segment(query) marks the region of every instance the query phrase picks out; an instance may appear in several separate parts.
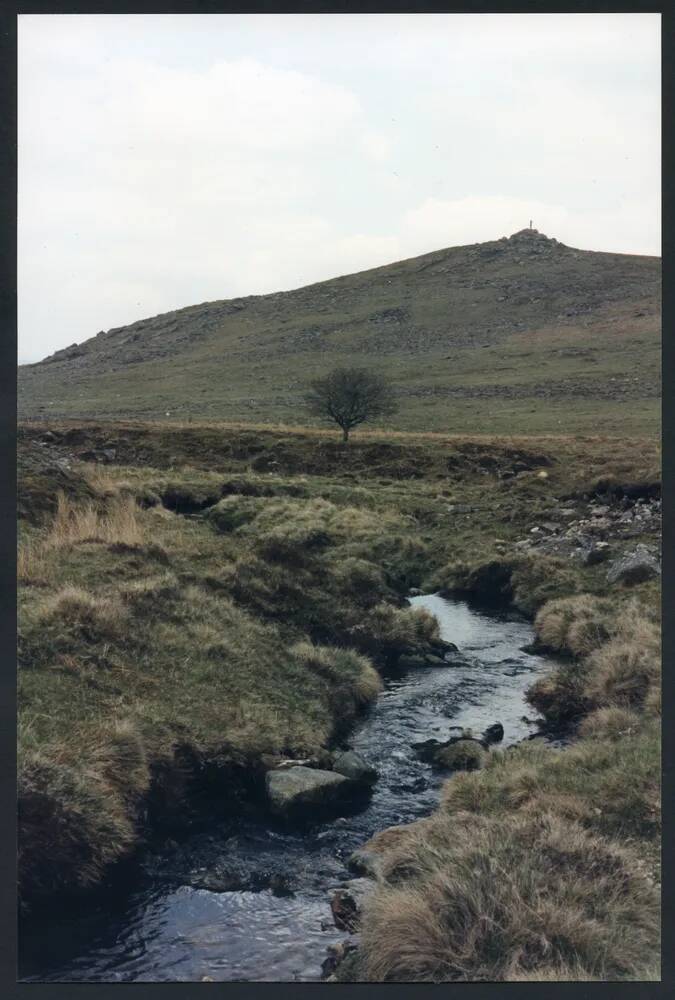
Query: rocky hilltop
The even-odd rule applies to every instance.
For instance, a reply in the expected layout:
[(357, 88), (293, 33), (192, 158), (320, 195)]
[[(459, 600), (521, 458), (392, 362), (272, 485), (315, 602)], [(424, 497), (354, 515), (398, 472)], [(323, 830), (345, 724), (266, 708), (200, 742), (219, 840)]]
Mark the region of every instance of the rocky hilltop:
[(290, 291), (199, 304), (100, 333), (19, 370), (19, 416), (119, 417), (305, 422), (299, 403), (305, 381), (331, 366), (348, 361), (381, 369), (395, 382), (402, 406), (391, 425), (402, 429), (512, 431), (598, 430), (598, 420), (606, 431), (653, 431), (658, 422), (660, 322), (660, 258), (575, 250), (534, 230), (526, 229), (494, 241), (448, 249)]

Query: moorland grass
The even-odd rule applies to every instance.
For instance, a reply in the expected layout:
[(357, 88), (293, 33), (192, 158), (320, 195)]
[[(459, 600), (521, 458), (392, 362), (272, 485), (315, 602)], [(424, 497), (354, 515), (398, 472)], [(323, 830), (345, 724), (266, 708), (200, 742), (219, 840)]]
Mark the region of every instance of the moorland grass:
[(409, 828), (409, 834), (387, 853), (382, 880), (365, 904), (358, 978), (381, 982), (505, 981), (532, 978), (577, 979), (581, 970), (583, 979), (640, 979), (646, 975), (646, 966), (653, 966), (659, 943), (658, 893), (647, 875), (636, 870), (631, 857), (607, 839), (592, 835), (577, 824), (546, 813), (533, 815), (518, 813), (495, 817), (455, 812), (451, 821), (440, 813)]
[[(410, 586), (458, 587), (501, 578), (505, 598), (534, 613), (539, 640), (566, 657), (557, 671), (537, 684), (530, 697), (546, 717), (578, 723), (578, 741), (558, 752), (533, 741), (509, 752), (490, 751), (481, 770), (455, 776), (447, 783), (439, 812), (407, 834), (389, 838), (396, 855), (364, 918), (359, 978), (559, 980), (657, 976), (656, 891), (651, 880), (658, 870), (659, 765), (658, 583), (646, 582), (626, 591), (608, 586), (604, 569), (513, 555), (508, 549), (555, 503), (591, 492), (602, 475), (618, 482), (658, 482), (658, 453), (654, 444), (603, 437), (530, 439), (358, 433), (345, 451), (327, 434), (300, 429), (126, 424), (54, 425), (65, 438), (71, 431), (84, 448), (117, 442), (120, 465), (97, 471), (74, 463), (72, 496), (60, 476), (33, 471), (29, 480), (37, 516), (22, 519), (20, 551), (20, 814), (24, 897), (94, 884), (110, 864), (137, 845), (141, 816), (159, 775), (176, 774), (188, 759), (257, 775), (262, 756), (304, 756), (321, 751), (380, 690), (377, 666), (437, 639), (434, 621), (403, 606), (401, 597)], [(192, 509), (213, 496), (224, 515), (189, 519), (174, 512), (178, 494)], [(500, 476), (517, 461), (529, 466), (514, 476)], [(184, 810), (186, 788), (178, 782), (175, 803)], [(44, 430), (36, 425), (23, 441), (28, 445)], [(494, 892), (496, 870), (510, 874)]]

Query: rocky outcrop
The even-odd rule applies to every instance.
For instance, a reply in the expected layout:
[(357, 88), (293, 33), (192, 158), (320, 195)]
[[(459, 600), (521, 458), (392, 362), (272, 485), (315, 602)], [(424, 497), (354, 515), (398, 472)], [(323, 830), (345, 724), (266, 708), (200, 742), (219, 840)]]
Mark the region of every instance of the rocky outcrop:
[(595, 499), (576, 498), (567, 505), (550, 509), (542, 513), (541, 520), (530, 527), (527, 537), (515, 542), (514, 549), (523, 554), (534, 553), (571, 558), (586, 566), (592, 566), (610, 559), (621, 560), (630, 553), (622, 552), (631, 539), (641, 539), (647, 536), (659, 537), (661, 528), (661, 499), (648, 493), (648, 487), (644, 486), (645, 495), (634, 496), (627, 486), (621, 494), (607, 493), (607, 502), (599, 502)]
[(638, 545), (634, 551), (615, 561), (610, 568), (607, 574), (608, 583), (622, 583), (630, 585), (642, 582), (660, 575), (661, 571), (658, 557), (644, 545)]

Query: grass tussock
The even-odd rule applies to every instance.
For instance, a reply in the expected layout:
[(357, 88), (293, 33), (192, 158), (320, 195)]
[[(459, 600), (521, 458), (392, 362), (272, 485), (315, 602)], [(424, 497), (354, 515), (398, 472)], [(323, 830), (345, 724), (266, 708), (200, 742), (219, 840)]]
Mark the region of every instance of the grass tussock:
[(583, 979), (639, 979), (647, 961), (659, 952), (659, 896), (648, 878), (636, 870), (631, 858), (611, 843), (582, 829), (579, 825), (549, 814), (488, 817), (459, 813), (450, 818), (439, 815), (421, 824), (387, 854), (382, 883), (366, 902), (362, 930), (362, 969), (368, 981), (393, 982), (509, 981), (530, 977), (573, 979), (583, 970)]
[(123, 639), (128, 622), (128, 611), (117, 595), (106, 597), (96, 596), (76, 587), (66, 586), (44, 600), (40, 608), (39, 619), (46, 630), (62, 630), (77, 633), (88, 641), (97, 641), (103, 639)]
[(122, 543), (128, 545), (138, 545), (144, 542), (144, 532), (138, 515), (139, 509), (134, 499), (128, 496), (117, 497), (102, 511), (92, 504), (82, 506), (72, 503), (64, 493), (58, 493), (56, 512), (46, 539), (46, 546), (60, 548), (84, 542)]
[(619, 739), (617, 732), (627, 721), (606, 715), (586, 720), (585, 737), (563, 751), (551, 749), (538, 741), (528, 742), (506, 752), (492, 751), (481, 773), (459, 775), (444, 785), (442, 809), (449, 814), (466, 811), (498, 818), (522, 810), (536, 815), (549, 812), (580, 823), (588, 829), (614, 838), (641, 837), (653, 841), (659, 833), (660, 757), (658, 728), (652, 724), (635, 727), (630, 721)]
[(382, 689), (382, 680), (368, 658), (352, 650), (334, 647), (319, 646), (309, 642), (303, 641), (291, 647), (290, 653), (309, 675), (320, 678), (330, 692), (330, 702), (337, 727), (349, 723), (360, 710), (374, 701)]
[(610, 638), (617, 618), (617, 604), (615, 599), (597, 597), (589, 594), (581, 594), (576, 596), (556, 599), (547, 602), (537, 613), (534, 623), (535, 632), (540, 643), (548, 649), (577, 657), (587, 655), (598, 648)]
[(63, 741), (20, 755), (18, 775), (19, 882), (22, 900), (60, 890), (71, 891), (94, 885), (109, 865), (128, 852), (138, 837), (138, 811), (150, 785), (150, 770), (143, 740), (132, 722), (108, 723), (93, 737), (81, 731), (77, 732), (80, 760), (74, 759), (71, 747)]
[(454, 770), (461, 770), (470, 771), (477, 770), (484, 766), (488, 753), (479, 743), (473, 740), (460, 740), (455, 743), (438, 751), (434, 758), (434, 764), (439, 767)]
[(385, 603), (381, 603), (370, 609), (361, 621), (350, 629), (350, 635), (357, 646), (365, 651), (378, 652), (384, 659), (395, 658), (402, 654), (428, 651), (431, 646), (440, 640), (440, 633), (437, 619), (422, 608), (398, 608)]
[(589, 674), (584, 689), (585, 694), (591, 704), (599, 706), (613, 706), (639, 709), (643, 707), (651, 687), (660, 685), (661, 668), (659, 635), (655, 627), (645, 623), (641, 635), (634, 635), (629, 639), (620, 635), (595, 651), (587, 660)]
[(575, 658), (533, 684), (527, 694), (528, 700), (552, 723), (573, 721), (598, 708), (615, 707), (660, 714), (661, 655), (660, 631), (653, 613), (634, 600), (621, 605), (614, 601), (582, 595), (576, 598), (553, 601), (543, 607), (535, 620), (535, 630), (540, 640), (553, 649), (570, 654)]
[(596, 739), (618, 740), (626, 736), (631, 736), (639, 731), (642, 721), (639, 714), (631, 710), (618, 707), (607, 707), (594, 710), (582, 720), (579, 726), (578, 733), (581, 738)]
[(45, 556), (43, 544), (33, 541), (21, 541), (17, 548), (17, 582), (26, 586), (46, 587), (53, 581), (54, 576), (50, 562)]

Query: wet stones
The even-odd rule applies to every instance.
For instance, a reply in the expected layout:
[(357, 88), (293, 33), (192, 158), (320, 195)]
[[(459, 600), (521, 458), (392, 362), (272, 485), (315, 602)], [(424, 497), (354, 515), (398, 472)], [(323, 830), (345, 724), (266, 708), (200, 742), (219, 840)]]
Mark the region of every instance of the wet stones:
[(373, 785), (378, 780), (378, 774), (376, 769), (367, 763), (363, 757), (354, 751), (347, 751), (337, 755), (333, 764), (333, 770), (338, 773), (359, 784), (369, 786)]
[(432, 738), (412, 745), (418, 757), (438, 770), (473, 770), (481, 768), (487, 759), (490, 745), (504, 739), (504, 729), (502, 724), (498, 722), (486, 728), (481, 737), (474, 737), (469, 730), (460, 729), (458, 734), (443, 742)]
[(343, 803), (349, 796), (353, 783), (345, 776), (336, 772), (309, 768), (304, 766), (294, 766), (287, 769), (269, 771), (266, 776), (266, 789), (268, 801), (272, 812), (280, 816), (290, 816), (318, 807), (327, 807)]
[(483, 734), (483, 739), (487, 744), (496, 743), (502, 741), (504, 737), (504, 726), (498, 722), (487, 727)]
[(316, 760), (294, 761), (277, 761), (266, 775), (266, 794), (271, 811), (277, 816), (296, 819), (306, 814), (339, 810), (346, 804), (367, 795), (378, 778), (378, 772), (359, 754), (350, 750), (338, 754), (332, 760), (332, 770), (326, 769), (331, 766), (331, 761), (328, 755), (320, 759), (323, 766), (315, 767)]

